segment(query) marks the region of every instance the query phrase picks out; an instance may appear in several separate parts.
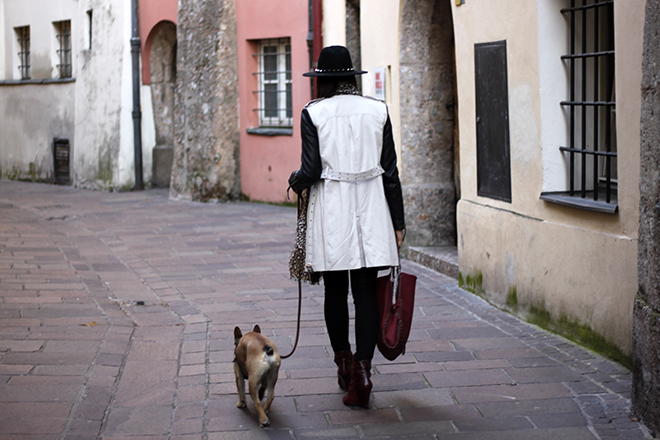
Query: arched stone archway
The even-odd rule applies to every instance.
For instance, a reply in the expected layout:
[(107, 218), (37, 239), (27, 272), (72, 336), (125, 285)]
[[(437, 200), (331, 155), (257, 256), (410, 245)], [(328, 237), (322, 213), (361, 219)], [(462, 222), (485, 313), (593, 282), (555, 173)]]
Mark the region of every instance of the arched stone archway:
[(150, 65), (150, 76), (153, 108), (156, 133), (156, 145), (153, 156), (153, 164), (152, 185), (160, 187), (169, 187), (171, 175), (174, 138), (174, 92), (176, 81), (176, 56), (177, 38), (176, 25), (168, 20), (158, 24), (154, 29), (153, 43), (151, 44)]
[(400, 35), (400, 76), (402, 156), (401, 177), (406, 207), (407, 236), (406, 242), (413, 246), (452, 246), (456, 244), (456, 201), (458, 196), (457, 161), (457, 142), (455, 113), (454, 46), (452, 12), (449, 0), (403, 0)]

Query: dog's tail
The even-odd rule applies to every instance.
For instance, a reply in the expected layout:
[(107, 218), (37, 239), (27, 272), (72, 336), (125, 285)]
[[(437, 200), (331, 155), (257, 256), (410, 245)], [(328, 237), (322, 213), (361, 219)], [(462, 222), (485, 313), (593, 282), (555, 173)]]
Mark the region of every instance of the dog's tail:
[(272, 346), (268, 345), (265, 345), (264, 348), (265, 353), (269, 356), (272, 356), (274, 354), (274, 350)]

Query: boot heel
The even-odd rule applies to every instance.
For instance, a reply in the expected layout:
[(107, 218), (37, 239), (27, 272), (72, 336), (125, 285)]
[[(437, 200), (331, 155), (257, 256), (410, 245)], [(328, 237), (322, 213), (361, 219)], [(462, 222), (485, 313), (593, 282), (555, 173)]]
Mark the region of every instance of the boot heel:
[(339, 387), (344, 391), (347, 391), (349, 386), (353, 359), (353, 355), (350, 350), (347, 350), (335, 353), (334, 361), (338, 368), (337, 374)]
[(371, 361), (360, 361), (358, 362), (354, 362), (352, 368), (352, 373), (347, 395), (343, 399), (343, 403), (348, 406), (359, 406), (365, 408), (369, 408), (369, 404), (370, 394), (373, 386), (370, 377)]

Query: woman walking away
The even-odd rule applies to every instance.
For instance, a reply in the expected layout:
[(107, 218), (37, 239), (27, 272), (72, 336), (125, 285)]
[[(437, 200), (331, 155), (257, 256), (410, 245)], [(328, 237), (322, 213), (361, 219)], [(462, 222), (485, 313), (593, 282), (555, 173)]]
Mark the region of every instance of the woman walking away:
[[(398, 251), (403, 239), (405, 226), (401, 186), (398, 174), (391, 124), (386, 104), (376, 99), (361, 96), (354, 76), (367, 72), (354, 70), (348, 49), (342, 46), (329, 46), (321, 51), (316, 69), (302, 76), (317, 77), (318, 98), (303, 108), (301, 120), (302, 142), (301, 168), (292, 173), (289, 182), (291, 188), (298, 193), (311, 187), (308, 201), (305, 263), (310, 271), (322, 273), (324, 284), (324, 316), (338, 371), (338, 385), (348, 393), (343, 399), (344, 405), (368, 408), (371, 389), (371, 365), (379, 330), (379, 312), (376, 294), (377, 269), (399, 265)], [(349, 282), (355, 307), (355, 328), (356, 350), (353, 355), (349, 339), (349, 314), (347, 301)]]

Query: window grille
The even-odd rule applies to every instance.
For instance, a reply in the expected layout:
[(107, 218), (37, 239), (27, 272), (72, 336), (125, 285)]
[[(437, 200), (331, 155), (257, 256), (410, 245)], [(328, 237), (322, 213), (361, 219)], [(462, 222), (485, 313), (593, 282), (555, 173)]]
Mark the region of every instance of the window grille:
[(259, 52), (253, 55), (258, 58), (258, 71), (254, 74), (258, 75), (258, 88), (255, 92), (258, 96), (258, 108), (254, 110), (259, 114), (259, 126), (264, 127), (292, 127), (292, 85), (291, 62), (291, 47), (290, 38), (263, 40), (259, 42)]
[(71, 27), (70, 20), (65, 21), (55, 22), (54, 24), (56, 31), (56, 35), (59, 46), (57, 53), (59, 60), (58, 69), (60, 78), (72, 78), (71, 45)]
[(30, 27), (28, 26), (21, 27), (15, 28), (18, 42), (18, 49), (19, 47), (18, 55), (19, 61), (18, 68), (20, 76), (20, 79), (31, 79), (30, 52)]
[(561, 57), (567, 68), (569, 79), (569, 100), (561, 102), (568, 120), (568, 146), (559, 147), (567, 159), (569, 172), (568, 192), (562, 194), (552, 193), (541, 194), (542, 199), (605, 212), (617, 212), (617, 161), (614, 65), (615, 60), (613, 0), (589, 0), (571, 0), (570, 7), (561, 10), (569, 26), (569, 53)]

